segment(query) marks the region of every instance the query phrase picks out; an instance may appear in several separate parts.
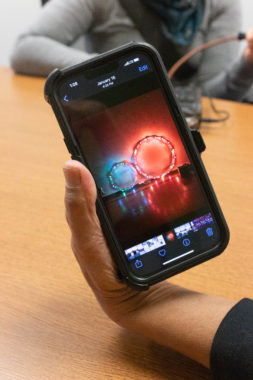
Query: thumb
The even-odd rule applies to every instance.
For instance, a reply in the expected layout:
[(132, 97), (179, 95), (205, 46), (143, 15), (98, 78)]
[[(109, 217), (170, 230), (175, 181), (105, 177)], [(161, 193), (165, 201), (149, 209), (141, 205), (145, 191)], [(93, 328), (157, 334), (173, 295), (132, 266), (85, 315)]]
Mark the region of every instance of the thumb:
[(81, 241), (83, 240), (88, 241), (92, 238), (93, 234), (96, 234), (100, 229), (99, 223), (96, 214), (95, 204), (97, 195), (94, 181), (90, 173), (87, 168), (79, 162), (74, 160), (72, 161), (67, 161), (63, 168), (65, 179), (65, 184), (66, 188), (65, 193), (66, 216), (72, 233), (75, 236)]
[(117, 279), (115, 266), (104, 238), (96, 212), (96, 198), (97, 194), (94, 180), (87, 168), (78, 161), (67, 161), (63, 168), (66, 184), (65, 202), (66, 210), (66, 216), (72, 235), (72, 248), (82, 270), (82, 271), (93, 290), (103, 291), (115, 289), (122, 285)]

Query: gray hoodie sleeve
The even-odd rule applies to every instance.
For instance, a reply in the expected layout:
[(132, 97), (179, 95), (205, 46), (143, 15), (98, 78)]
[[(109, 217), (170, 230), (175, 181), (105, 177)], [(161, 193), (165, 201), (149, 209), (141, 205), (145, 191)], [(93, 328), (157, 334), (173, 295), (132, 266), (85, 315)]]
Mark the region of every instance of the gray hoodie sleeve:
[[(243, 55), (239, 58), (238, 54), (240, 41), (222, 44), (204, 51), (198, 74), (198, 78), (204, 95), (232, 100), (242, 100), (253, 84), (253, 63), (247, 62)], [(209, 29), (206, 41), (225, 36), (235, 35), (241, 31), (241, 2), (238, 0), (212, 0), (210, 3)]]
[(207, 96), (215, 97), (220, 98), (231, 100), (239, 101), (243, 100), (252, 87), (253, 85), (253, 63), (248, 62), (242, 55), (241, 59), (234, 63), (232, 67), (228, 70), (222, 72), (214, 78), (207, 82), (203, 87), (203, 94)]
[(97, 0), (53, 0), (44, 6), (28, 31), (20, 36), (13, 50), (11, 58), (11, 65), (15, 72), (25, 74), (40, 76), (46, 76), (56, 67), (61, 68), (75, 64), (94, 56), (93, 54), (75, 49), (70, 46), (81, 36), (82, 36), (91, 29), (93, 25), (97, 20)]

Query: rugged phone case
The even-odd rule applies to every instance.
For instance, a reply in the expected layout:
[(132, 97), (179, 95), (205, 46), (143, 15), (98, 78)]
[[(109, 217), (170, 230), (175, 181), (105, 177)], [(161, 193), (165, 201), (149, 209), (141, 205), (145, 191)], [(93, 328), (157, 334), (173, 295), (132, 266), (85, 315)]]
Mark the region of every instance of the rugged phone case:
[(136, 51), (148, 54), (153, 63), (156, 68), (161, 83), (171, 108), (172, 115), (176, 121), (177, 127), (189, 151), (207, 197), (221, 232), (221, 240), (218, 246), (195, 256), (185, 259), (184, 262), (175, 263), (165, 270), (158, 274), (151, 275), (147, 278), (141, 278), (136, 276), (129, 272), (126, 262), (124, 258), (124, 253), (118, 243), (103, 204), (102, 199), (98, 192), (97, 205), (97, 212), (108, 244), (119, 269), (120, 275), (128, 284), (140, 290), (145, 290), (151, 285), (166, 279), (172, 276), (201, 263), (220, 254), (227, 246), (229, 239), (229, 230), (202, 162), (200, 154), (206, 147), (198, 131), (191, 131), (186, 124), (178, 103), (175, 96), (164, 65), (161, 58), (156, 49), (149, 45), (144, 43), (131, 43), (100, 55), (83, 63), (62, 70), (56, 69), (49, 75), (45, 85), (45, 99), (52, 107), (64, 136), (64, 141), (72, 159), (78, 160), (88, 167), (88, 166), (77, 144), (66, 119), (57, 102), (56, 91), (58, 83), (68, 75), (77, 73), (82, 70), (92, 68), (99, 64), (108, 62), (112, 59), (116, 59), (127, 53), (132, 53)]

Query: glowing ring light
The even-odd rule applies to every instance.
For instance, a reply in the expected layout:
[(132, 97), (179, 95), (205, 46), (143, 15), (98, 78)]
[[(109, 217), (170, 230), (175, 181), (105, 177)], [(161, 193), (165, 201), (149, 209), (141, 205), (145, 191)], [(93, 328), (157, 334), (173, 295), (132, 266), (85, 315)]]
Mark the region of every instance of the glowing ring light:
[(167, 139), (161, 136), (152, 135), (144, 138), (138, 142), (134, 149), (133, 156), (134, 163), (137, 170), (141, 175), (149, 179), (154, 179), (161, 178), (168, 174), (174, 167), (176, 162), (176, 155), (175, 150), (171, 142)]
[(120, 191), (124, 191), (132, 189), (136, 184), (137, 182), (137, 173), (135, 168), (133, 164), (127, 161), (120, 161), (122, 162), (115, 163), (108, 174), (108, 178), (111, 186), (115, 189)]

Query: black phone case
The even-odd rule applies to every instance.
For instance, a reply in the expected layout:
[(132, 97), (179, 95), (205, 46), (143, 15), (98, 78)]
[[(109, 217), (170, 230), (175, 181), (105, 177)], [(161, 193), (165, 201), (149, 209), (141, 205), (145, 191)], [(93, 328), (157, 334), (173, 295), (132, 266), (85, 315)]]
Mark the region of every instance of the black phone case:
[(99, 64), (108, 62), (112, 59), (118, 59), (122, 54), (131, 53), (136, 51), (148, 54), (155, 67), (164, 91), (171, 109), (171, 113), (177, 126), (178, 131), (191, 155), (191, 159), (193, 162), (215, 218), (220, 229), (221, 239), (219, 245), (212, 249), (199, 254), (194, 257), (190, 257), (179, 263), (175, 263), (158, 274), (151, 275), (147, 278), (138, 277), (129, 271), (126, 261), (125, 255), (118, 242), (103, 204), (101, 196), (98, 191), (97, 206), (97, 212), (105, 236), (109, 247), (118, 266), (120, 277), (130, 285), (141, 290), (146, 290), (151, 285), (166, 279), (214, 257), (223, 252), (227, 245), (229, 240), (229, 230), (207, 174), (201, 159), (200, 154), (205, 148), (204, 143), (198, 131), (191, 132), (186, 124), (179, 105), (175, 96), (164, 65), (160, 56), (156, 49), (150, 45), (145, 43), (135, 43), (133, 42), (100, 55), (85, 62), (62, 70), (56, 69), (50, 73), (45, 84), (45, 88), (44, 92), (46, 101), (51, 105), (61, 129), (64, 137), (64, 141), (72, 159), (78, 160), (88, 167), (79, 147), (65, 117), (58, 104), (56, 94), (57, 84), (68, 75), (77, 73), (81, 70), (93, 68)]

